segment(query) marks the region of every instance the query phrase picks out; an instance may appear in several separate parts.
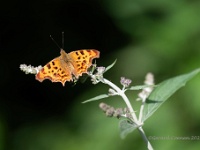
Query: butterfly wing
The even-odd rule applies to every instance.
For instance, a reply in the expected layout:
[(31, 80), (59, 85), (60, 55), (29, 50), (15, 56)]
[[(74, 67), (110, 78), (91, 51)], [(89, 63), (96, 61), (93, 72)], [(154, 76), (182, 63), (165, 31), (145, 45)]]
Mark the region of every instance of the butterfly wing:
[(72, 76), (70, 71), (66, 63), (65, 64), (61, 58), (61, 57), (62, 56), (58, 57), (54, 59), (45, 65), (38, 73), (37, 75), (36, 73), (36, 79), (40, 81), (41, 82), (46, 79), (48, 79), (52, 81), (53, 82), (61, 82), (63, 85), (64, 86), (66, 81), (70, 81), (72, 80)]
[(88, 50), (79, 50), (71, 52), (68, 54), (71, 59), (73, 60), (72, 63), (72, 64), (74, 68), (72, 71), (73, 75), (77, 78), (83, 74), (83, 73), (87, 73), (88, 68), (92, 65), (92, 60), (95, 58), (99, 58), (100, 52), (98, 50), (90, 49)]

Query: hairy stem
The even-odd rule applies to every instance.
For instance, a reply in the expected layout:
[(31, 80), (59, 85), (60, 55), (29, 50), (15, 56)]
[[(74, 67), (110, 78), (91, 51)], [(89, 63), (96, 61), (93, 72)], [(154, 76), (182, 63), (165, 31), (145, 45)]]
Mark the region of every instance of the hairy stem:
[(142, 123), (143, 123), (142, 118), (143, 115), (144, 105), (146, 103), (142, 102), (142, 104), (140, 108), (139, 117), (139, 122)]
[(138, 121), (137, 117), (133, 108), (132, 107), (130, 102), (125, 94), (123, 90), (122, 90), (117, 86), (115, 84), (104, 78), (103, 80), (105, 84), (109, 85), (111, 87), (115, 90), (116, 90), (116, 91), (122, 98), (126, 104), (129, 110), (134, 122), (136, 125), (140, 125), (140, 123)]
[[(122, 91), (118, 86), (115, 85), (115, 84), (104, 78), (102, 81), (106, 84), (113, 88), (122, 98), (126, 104), (130, 112), (132, 117), (135, 124), (139, 126), (138, 129), (138, 130), (142, 136), (143, 139), (147, 145), (148, 150), (153, 150), (153, 148), (151, 144), (146, 136), (144, 131), (141, 125), (142, 112), (141, 111), (143, 111), (143, 108), (140, 109), (140, 112), (139, 120), (138, 120), (134, 110), (129, 100), (125, 94), (123, 89)], [(144, 107), (144, 104), (141, 106)]]
[(153, 150), (153, 148), (151, 144), (146, 136), (146, 135), (142, 127), (139, 127), (138, 130), (142, 136), (142, 137), (145, 142), (147, 146), (148, 150)]

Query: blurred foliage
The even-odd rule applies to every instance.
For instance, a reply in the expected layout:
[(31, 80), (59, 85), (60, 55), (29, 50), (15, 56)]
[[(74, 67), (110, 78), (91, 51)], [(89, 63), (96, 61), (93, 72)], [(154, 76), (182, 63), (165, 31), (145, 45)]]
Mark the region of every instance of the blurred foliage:
[[(79, 149), (86, 150), (94, 149), (98, 150), (107, 149), (112, 150), (127, 149), (145, 149), (145, 145), (142, 140), (141, 136), (136, 132), (128, 136), (125, 140), (121, 140), (119, 136), (118, 125), (118, 120), (113, 118), (106, 118), (102, 112), (98, 109), (98, 102), (87, 104), (81, 104), (81, 102), (87, 99), (107, 92), (107, 87), (104, 85), (91, 85), (89, 81), (84, 84), (78, 84), (74, 86), (67, 84), (64, 88), (58, 83), (51, 83), (49, 80), (42, 83), (35, 81), (33, 76), (23, 74), (18, 68), (19, 64), (24, 63), (35, 65), (44, 64), (59, 55), (59, 51), (49, 38), (50, 33), (57, 42), (61, 39), (61, 31), (65, 31), (65, 45), (67, 52), (78, 49), (87, 48), (95, 48), (101, 50), (101, 58), (96, 61), (98, 65), (107, 66), (117, 59), (116, 65), (104, 75), (106, 78), (119, 85), (119, 80), (122, 75), (133, 80), (133, 84), (142, 84), (146, 73), (150, 71), (155, 74), (156, 84), (167, 78), (188, 72), (199, 67), (200, 61), (200, 8), (200, 2), (197, 0), (150, 0), (95, 0), (76, 0), (24, 1), (3, 1), (1, 7), (1, 43), (3, 71), (1, 74), (1, 100), (0, 113), (2, 118), (0, 124), (0, 149), (25, 150), (75, 150)], [(200, 78), (198, 76), (182, 89), (178, 92), (149, 119), (144, 126), (147, 136), (200, 136), (200, 117), (199, 88)], [(200, 145), (199, 141), (163, 140), (151, 141), (154, 149), (198, 149)], [(114, 97), (104, 100), (115, 107), (125, 107), (120, 98)], [(136, 93), (127, 93), (131, 99), (136, 99)], [(138, 105), (139, 102), (132, 101), (133, 105)]]

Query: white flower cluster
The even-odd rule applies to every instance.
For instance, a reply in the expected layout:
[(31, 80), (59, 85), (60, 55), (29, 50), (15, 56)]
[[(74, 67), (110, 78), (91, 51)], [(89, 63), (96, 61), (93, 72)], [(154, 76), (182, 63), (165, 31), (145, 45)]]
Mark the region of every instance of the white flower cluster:
[(24, 72), (26, 73), (24, 74), (37, 74), (42, 68), (42, 66), (41, 65), (37, 67), (34, 67), (30, 65), (27, 66), (26, 64), (21, 64), (19, 68)]
[(144, 103), (145, 101), (153, 90), (154, 84), (155, 86), (154, 81), (154, 77), (152, 73), (148, 73), (146, 76), (145, 81), (144, 80), (145, 85), (146, 85), (148, 86), (144, 88), (138, 95), (139, 99), (138, 97), (138, 100), (142, 100)]
[(96, 71), (95, 75), (93, 71), (89, 72), (89, 76), (91, 77), (92, 84), (96, 84), (100, 82), (100, 81), (104, 83), (103, 78), (103, 74), (105, 71), (105, 67), (96, 67), (94, 64), (94, 68), (95, 68), (97, 72)]

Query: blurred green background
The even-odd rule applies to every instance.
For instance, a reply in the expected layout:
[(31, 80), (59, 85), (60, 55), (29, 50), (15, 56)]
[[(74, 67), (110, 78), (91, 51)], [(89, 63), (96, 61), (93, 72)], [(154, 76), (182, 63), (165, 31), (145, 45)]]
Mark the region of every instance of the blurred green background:
[[(49, 37), (50, 34), (61, 46), (61, 32), (65, 31), (65, 44), (64, 49), (68, 52), (79, 49), (94, 48), (101, 51), (101, 56), (97, 61), (98, 66), (107, 66), (117, 59), (117, 63), (110, 71), (106, 73), (105, 77), (118, 85), (120, 77), (124, 76), (133, 80), (133, 85), (142, 84), (146, 73), (150, 72), (154, 73), (156, 84), (171, 77), (188, 72), (200, 66), (200, 0), (194, 0), (118, 0), (51, 0), (45, 1), (33, 0), (27, 1), (23, 0), (2, 1), (0, 5), (0, 41), (1, 57), (0, 61), (2, 65), (0, 82), (1, 86), (0, 103), (0, 150), (94, 150), (108, 149), (113, 150), (119, 150), (146, 149), (145, 145), (140, 134), (136, 131), (129, 135), (124, 141), (119, 138), (118, 122), (117, 118), (107, 118), (98, 107), (100, 101), (81, 105), (82, 101), (100, 94), (107, 93), (108, 87), (102, 84), (94, 85), (88, 80), (83, 84), (79, 83), (75, 85), (68, 83), (64, 87), (59, 83), (52, 83), (46, 80), (42, 83), (35, 80), (33, 75), (26, 75), (19, 70), (19, 65), (23, 63), (34, 65), (43, 65), (59, 55), (59, 50)], [(144, 128), (147, 136), (166, 137), (186, 137), (197, 136), (199, 140), (150, 140), (155, 149), (167, 150), (172, 149), (188, 149), (195, 150), (200, 148), (200, 101), (200, 94), (199, 90), (200, 79), (198, 75), (171, 98), (145, 123)], [(116, 107), (125, 107), (123, 101), (117, 97), (100, 100)], [(135, 100), (138, 94), (129, 92), (129, 97), (134, 105), (139, 105)]]

